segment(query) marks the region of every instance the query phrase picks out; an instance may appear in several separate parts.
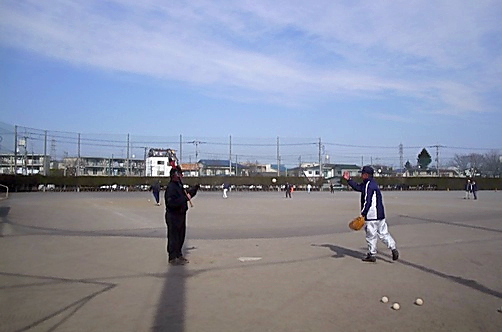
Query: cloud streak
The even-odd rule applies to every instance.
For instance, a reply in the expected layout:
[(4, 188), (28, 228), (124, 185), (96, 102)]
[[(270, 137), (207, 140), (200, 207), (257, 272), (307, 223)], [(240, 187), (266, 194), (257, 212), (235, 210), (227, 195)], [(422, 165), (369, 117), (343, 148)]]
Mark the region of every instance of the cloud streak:
[(216, 4), (211, 1), (90, 1), (55, 0), (50, 2), (5, 0), (0, 3), (1, 43), (65, 61), (78, 66), (87, 66), (104, 70), (137, 74), (204, 88), (208, 93), (217, 94), (231, 90), (237, 95), (265, 102), (292, 105), (308, 104), (311, 100), (362, 96), (378, 99), (390, 94), (411, 100), (430, 99), (431, 111), (456, 114), (497, 111), (487, 103), (484, 91), (500, 90), (501, 58), (500, 1), (465, 2), (460, 6), (457, 1), (362, 1), (344, 2), (322, 1), (223, 1)]

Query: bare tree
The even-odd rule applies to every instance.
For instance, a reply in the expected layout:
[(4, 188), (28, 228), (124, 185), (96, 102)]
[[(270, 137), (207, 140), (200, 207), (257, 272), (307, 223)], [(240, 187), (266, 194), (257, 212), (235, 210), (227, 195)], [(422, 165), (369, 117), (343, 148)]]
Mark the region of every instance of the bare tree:
[(476, 174), (480, 174), (490, 176), (502, 176), (502, 164), (500, 159), (500, 155), (497, 151), (493, 151), (483, 155), (481, 154), (473, 153), (465, 155), (455, 155), (453, 159), (452, 165), (458, 168), (459, 172), (463, 173), (468, 176), (475, 176)]
[(469, 168), (469, 156), (467, 155), (461, 155), (455, 154), (455, 155), (452, 161), (452, 166), (456, 167), (459, 171), (459, 172), (463, 172)]
[(502, 163), (500, 154), (496, 151), (495, 150), (490, 152), (489, 152), (484, 155), (484, 161), (483, 165), (482, 170), (483, 173), (489, 176), (501, 176), (502, 174)]

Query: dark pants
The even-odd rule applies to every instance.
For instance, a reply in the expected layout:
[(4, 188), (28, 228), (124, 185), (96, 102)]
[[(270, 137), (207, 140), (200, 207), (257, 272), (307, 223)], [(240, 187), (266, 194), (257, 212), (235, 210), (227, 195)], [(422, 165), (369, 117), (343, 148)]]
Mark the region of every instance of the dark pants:
[(291, 191), (290, 190), (286, 190), (286, 198), (291, 198)]
[(160, 202), (160, 197), (159, 193), (160, 195), (159, 191), (153, 191), (153, 195), (157, 204)]
[(166, 212), (165, 217), (166, 222), (167, 226), (167, 249), (169, 260), (183, 256), (182, 255), (182, 248), (184, 243), (186, 232), (186, 212), (178, 213)]

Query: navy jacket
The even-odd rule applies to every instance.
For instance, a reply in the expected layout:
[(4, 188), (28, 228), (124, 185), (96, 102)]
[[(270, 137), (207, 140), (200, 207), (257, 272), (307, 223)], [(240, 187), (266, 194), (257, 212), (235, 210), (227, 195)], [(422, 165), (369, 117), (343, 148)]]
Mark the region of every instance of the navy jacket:
[(351, 179), (348, 180), (348, 184), (355, 190), (361, 193), (361, 215), (368, 221), (385, 219), (385, 214), (382, 195), (377, 182), (372, 178), (363, 181), (363, 183), (357, 183)]
[(170, 181), (165, 192), (166, 213), (183, 214), (187, 212), (188, 208), (187, 202), (188, 200), (180, 183), (174, 181)]

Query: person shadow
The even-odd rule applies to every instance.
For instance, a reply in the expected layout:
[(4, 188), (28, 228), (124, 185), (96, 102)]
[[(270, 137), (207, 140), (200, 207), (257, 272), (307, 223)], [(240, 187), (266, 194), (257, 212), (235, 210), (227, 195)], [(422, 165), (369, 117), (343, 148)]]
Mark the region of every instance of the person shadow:
[[(312, 246), (329, 248), (331, 251), (335, 253), (332, 257), (335, 258), (343, 258), (347, 256), (350, 257), (355, 258), (359, 260), (364, 257), (365, 253), (347, 248), (331, 244), (312, 244)], [(391, 262), (390, 261), (380, 256), (380, 260)], [(388, 255), (383, 255), (386, 256)]]

